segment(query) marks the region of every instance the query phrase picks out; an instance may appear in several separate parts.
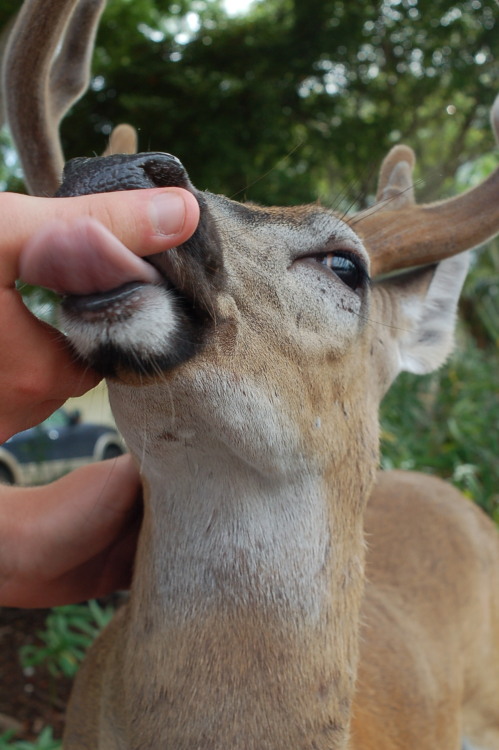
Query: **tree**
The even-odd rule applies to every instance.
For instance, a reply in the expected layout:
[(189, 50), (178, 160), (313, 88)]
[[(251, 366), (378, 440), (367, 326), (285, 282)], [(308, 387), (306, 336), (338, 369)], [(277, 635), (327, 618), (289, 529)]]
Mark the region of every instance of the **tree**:
[[(333, 203), (364, 203), (373, 188), (375, 171), (387, 150), (400, 139), (408, 142), (418, 151), (425, 198), (435, 198), (446, 186), (460, 164), (493, 147), (487, 119), (499, 74), (497, 24), (493, 0), (471, 0), (455, 5), (447, 0), (385, 0), (378, 4), (356, 4), (341, 0), (272, 0), (256, 3), (247, 15), (231, 18), (223, 12), (220, 0), (184, 0), (166, 6), (161, 0), (109, 0), (97, 42), (92, 89), (63, 124), (63, 138), (68, 155), (99, 153), (111, 125), (124, 119), (139, 127), (142, 149), (172, 150), (185, 162), (196, 185), (231, 195), (235, 193), (266, 203), (297, 203), (321, 197)], [(20, 2), (7, 0), (0, 13), (0, 24)]]
[[(364, 202), (374, 186), (373, 175), (386, 151), (398, 140), (408, 141), (419, 153), (426, 197), (434, 198), (462, 162), (492, 148), (492, 138), (486, 122), (499, 74), (497, 31), (493, 3), (471, 0), (457, 8), (447, 2), (392, 0), (370, 5), (336, 1), (270, 0), (258, 3), (247, 16), (231, 19), (223, 14), (218, 2), (177, 3), (165, 14), (162, 2), (116, 0), (109, 5), (98, 42), (94, 88), (67, 121), (64, 132), (69, 152), (82, 153), (81, 122), (90, 122), (98, 134), (120, 119), (132, 121), (140, 130), (143, 149), (172, 150), (186, 163), (196, 185), (232, 195), (236, 193), (264, 203), (293, 203), (315, 200), (318, 195), (334, 203)], [(196, 7), (196, 32), (183, 31), (193, 12)], [(98, 151), (98, 139), (88, 132), (89, 145)]]

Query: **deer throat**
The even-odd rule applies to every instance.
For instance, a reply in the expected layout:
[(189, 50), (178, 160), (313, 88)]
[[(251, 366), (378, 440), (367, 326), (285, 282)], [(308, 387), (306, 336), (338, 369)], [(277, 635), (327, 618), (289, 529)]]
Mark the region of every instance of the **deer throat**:
[[(332, 497), (316, 479), (304, 475), (287, 484), (263, 476), (243, 464), (227, 462), (227, 456), (184, 450), (171, 457), (172, 475), (165, 481), (164, 470), (146, 472), (147, 500), (130, 608), (125, 655), (126, 686), (134, 686), (125, 704), (130, 728), (139, 727), (140, 747), (211, 748), (258, 749), (345, 748), (357, 661), (358, 616), (363, 574), (363, 541), (360, 516), (355, 523), (339, 497)], [(154, 717), (155, 726), (146, 726), (140, 718), (145, 712)], [(143, 735), (150, 732), (150, 746)]]

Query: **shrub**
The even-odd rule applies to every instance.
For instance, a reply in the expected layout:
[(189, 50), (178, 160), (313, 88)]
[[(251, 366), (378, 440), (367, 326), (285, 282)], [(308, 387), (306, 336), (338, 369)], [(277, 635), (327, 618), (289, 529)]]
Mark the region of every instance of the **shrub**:
[(102, 607), (97, 601), (93, 600), (86, 604), (70, 605), (54, 608), (47, 617), (45, 630), (36, 633), (43, 644), (32, 644), (22, 647), (20, 651), (20, 657), (23, 668), (44, 665), (53, 676), (64, 675), (71, 678), (75, 675), (87, 649), (99, 633), (110, 620), (114, 612), (114, 608), (110, 606)]

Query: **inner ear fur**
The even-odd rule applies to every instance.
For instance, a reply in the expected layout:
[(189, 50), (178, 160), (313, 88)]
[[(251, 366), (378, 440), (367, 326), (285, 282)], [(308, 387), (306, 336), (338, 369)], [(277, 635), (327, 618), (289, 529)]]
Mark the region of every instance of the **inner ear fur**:
[(400, 371), (405, 371), (420, 374), (432, 372), (444, 364), (453, 348), (457, 308), (459, 298), (469, 265), (468, 253), (463, 253), (439, 263), (375, 282), (373, 286), (373, 306), (372, 319), (378, 330), (377, 342), (380, 353), (378, 365), (382, 387), (385, 391)]

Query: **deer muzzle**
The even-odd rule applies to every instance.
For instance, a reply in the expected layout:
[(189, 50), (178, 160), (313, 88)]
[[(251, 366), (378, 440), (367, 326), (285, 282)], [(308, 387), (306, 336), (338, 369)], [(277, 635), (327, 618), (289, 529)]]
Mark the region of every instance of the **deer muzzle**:
[[(214, 292), (221, 275), (221, 254), (220, 245), (204, 196), (193, 187), (184, 167), (176, 157), (165, 153), (143, 154), (74, 159), (67, 163), (57, 196), (64, 197), (95, 193), (163, 187), (181, 187), (193, 193), (200, 204), (201, 214), (199, 227), (191, 239), (179, 247), (148, 257), (149, 270), (137, 272), (137, 278), (133, 278), (134, 268), (124, 268), (122, 282), (112, 288), (81, 294), (68, 293), (62, 300), (62, 322), (79, 356), (108, 377), (127, 370), (146, 375), (169, 369), (193, 356), (202, 344), (203, 332), (210, 323)], [(113, 278), (120, 279), (118, 271)]]
[(61, 186), (55, 194), (59, 197), (66, 197), (107, 192), (164, 187), (181, 187), (197, 194), (189, 179), (187, 172), (178, 158), (168, 153), (157, 152), (130, 155), (120, 154), (109, 156), (88, 158), (82, 157), (73, 159), (67, 162), (64, 168)]

